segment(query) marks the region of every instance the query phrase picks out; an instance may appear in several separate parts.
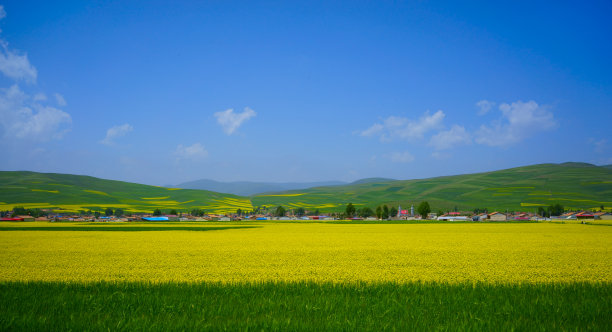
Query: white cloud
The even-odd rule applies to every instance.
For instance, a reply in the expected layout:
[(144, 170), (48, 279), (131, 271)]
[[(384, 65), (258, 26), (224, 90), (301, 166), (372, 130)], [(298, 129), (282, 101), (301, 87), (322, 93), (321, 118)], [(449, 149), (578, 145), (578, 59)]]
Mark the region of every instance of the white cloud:
[(106, 145), (113, 145), (115, 139), (124, 136), (128, 133), (132, 131), (133, 131), (133, 127), (129, 124), (126, 123), (126, 124), (114, 126), (108, 129), (106, 135), (104, 139), (99, 142)]
[(442, 150), (451, 148), (458, 145), (471, 143), (471, 139), (470, 135), (463, 126), (453, 125), (450, 130), (442, 131), (435, 135), (431, 137), (429, 144), (438, 150)]
[(435, 151), (431, 153), (431, 157), (438, 160), (446, 160), (451, 158), (451, 155), (447, 153), (444, 153), (439, 151)]
[(413, 161), (415, 159), (413, 155), (406, 151), (404, 152), (395, 152), (390, 155), (389, 158), (392, 162), (401, 163), (409, 163)]
[(45, 101), (47, 100), (47, 96), (43, 93), (38, 93), (34, 95), (33, 99), (36, 101)]
[(67, 105), (67, 104), (64, 98), (61, 94), (57, 93), (54, 94), (54, 95), (56, 99), (57, 104), (62, 107)]
[(488, 113), (492, 108), (494, 105), (495, 107), (495, 102), (493, 102), (486, 100), (481, 100), (476, 103), (476, 105), (479, 109), (478, 115), (484, 115)]
[(9, 49), (6, 41), (0, 39), (0, 71), (6, 76), (15, 80), (23, 80), (27, 82), (36, 82), (37, 76), (37, 70), (30, 63), (26, 54), (20, 55), (16, 52)]
[(233, 109), (227, 109), (227, 110), (214, 113), (214, 115), (217, 119), (217, 122), (222, 126), (223, 130), (227, 135), (231, 135), (237, 129), (246, 121), (251, 118), (256, 116), (256, 112), (248, 107), (246, 107), (242, 113), (234, 113)]
[(503, 120), (489, 125), (482, 125), (478, 131), (476, 141), (477, 143), (492, 146), (506, 146), (514, 144), (534, 135), (540, 132), (550, 130), (556, 127), (557, 123), (554, 118), (553, 114), (544, 107), (539, 105), (534, 101), (524, 102), (518, 101), (511, 104), (502, 103), (499, 107), (502, 113)]
[(383, 141), (389, 141), (395, 139), (413, 140), (423, 138), (426, 133), (440, 126), (445, 116), (444, 112), (440, 110), (432, 114), (428, 111), (417, 120), (413, 120), (401, 117), (391, 116), (384, 120), (383, 123), (376, 123), (369, 128), (360, 133), (361, 136), (371, 136), (380, 135), (380, 139)]
[[(23, 80), (27, 82), (36, 82), (37, 75), (37, 71), (30, 63), (26, 54), (21, 55), (16, 51), (9, 49), (7, 41), (0, 39), (0, 71), (6, 76), (15, 80)], [(7, 16), (3, 6), (0, 5), (0, 21)]]
[(67, 113), (56, 108), (43, 105), (34, 98), (21, 91), (16, 84), (7, 89), (0, 89), (0, 126), (4, 139), (19, 139), (35, 141), (47, 141), (53, 139), (59, 139), (69, 130), (72, 122), (71, 116)]
[(200, 159), (204, 158), (208, 156), (208, 151), (199, 143), (194, 143), (193, 145), (189, 146), (178, 145), (176, 149), (175, 154), (180, 159)]
[[(57, 108), (44, 105), (42, 102), (46, 101), (46, 95), (41, 93), (31, 96), (24, 92), (15, 84), (8, 88), (0, 88), (0, 137), (8, 141), (16, 139), (27, 141), (45, 141), (61, 138), (70, 128), (72, 120), (69, 114)], [(22, 80), (27, 82), (36, 83), (37, 71), (30, 63), (26, 54), (21, 55), (16, 51), (9, 49), (8, 44), (5, 40), (0, 39), (0, 71), (7, 77), (16, 81)], [(3, 6), (0, 6), (0, 20), (7, 16)], [(63, 106), (60, 102), (59, 106)]]
[(592, 138), (588, 140), (593, 146), (594, 150), (596, 153), (601, 154), (605, 152), (607, 147), (607, 140), (605, 139), (601, 139), (599, 140)]
[(375, 124), (369, 128), (361, 132), (361, 136), (371, 136), (379, 133), (382, 132), (385, 127), (381, 124), (377, 123)]

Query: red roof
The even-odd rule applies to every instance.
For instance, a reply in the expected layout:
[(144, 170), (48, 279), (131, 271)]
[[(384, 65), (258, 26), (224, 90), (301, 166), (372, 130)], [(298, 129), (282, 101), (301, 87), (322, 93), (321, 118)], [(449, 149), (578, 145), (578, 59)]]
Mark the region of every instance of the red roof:
[(22, 221), (25, 219), (21, 218), (13, 218), (3, 217), (5, 218), (0, 218), (0, 221)]

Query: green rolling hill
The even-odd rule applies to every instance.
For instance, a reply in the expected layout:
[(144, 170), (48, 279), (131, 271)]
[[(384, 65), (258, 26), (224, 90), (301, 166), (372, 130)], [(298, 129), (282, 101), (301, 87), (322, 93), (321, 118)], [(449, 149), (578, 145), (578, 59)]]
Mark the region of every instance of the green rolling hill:
[(75, 212), (82, 210), (103, 210), (108, 207), (121, 208), (128, 212), (152, 212), (156, 207), (166, 211), (171, 209), (184, 210), (198, 208), (216, 212), (233, 212), (240, 208), (244, 210), (252, 209), (249, 199), (235, 195), (218, 193), (209, 191), (159, 187), (119, 181), (106, 180), (88, 176), (48, 173), (41, 173), (21, 171), (2, 171), (0, 175), (0, 210), (9, 210), (16, 206), (22, 206), (26, 208), (51, 208), (58, 211)]
[(580, 209), (599, 208), (603, 205), (607, 209), (612, 209), (612, 169), (583, 163), (565, 163), (563, 164), (541, 164), (483, 173), (440, 177), (414, 180), (385, 180), (340, 186), (312, 188), (298, 191), (289, 191), (250, 197), (254, 206), (274, 206), (281, 205), (285, 207), (341, 211), (349, 201), (358, 206), (368, 206), (373, 208), (380, 204), (408, 207), (412, 204), (416, 205), (422, 201), (428, 201), (434, 211), (458, 209), (471, 210), (478, 208), (486, 208), (493, 210), (533, 211), (538, 207), (558, 203), (568, 208)]
[(295, 208), (302, 207), (308, 210), (333, 211), (342, 211), (349, 202), (359, 207), (366, 206), (374, 208), (381, 204), (406, 207), (427, 200), (434, 211), (441, 210), (486, 208), (493, 210), (533, 211), (538, 207), (558, 203), (573, 209), (612, 208), (612, 168), (580, 163), (534, 165), (490, 172), (412, 180), (394, 180), (383, 178), (366, 179), (346, 185), (328, 186), (263, 194), (246, 197), (201, 190), (169, 188), (102, 179), (86, 176), (64, 174), (0, 171), (0, 210), (9, 210), (16, 206), (53, 209), (57, 211), (76, 212), (80, 210), (103, 210), (108, 207), (121, 208), (128, 212), (150, 212), (157, 208), (167, 211), (171, 209), (186, 211), (197, 208), (216, 213), (234, 212), (238, 209), (249, 210), (256, 206)]

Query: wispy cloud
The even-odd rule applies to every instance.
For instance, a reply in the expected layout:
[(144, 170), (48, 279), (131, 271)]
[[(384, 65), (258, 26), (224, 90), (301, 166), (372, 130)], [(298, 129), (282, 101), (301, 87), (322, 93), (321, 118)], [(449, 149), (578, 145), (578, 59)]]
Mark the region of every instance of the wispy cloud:
[(54, 95), (56, 99), (57, 104), (62, 107), (66, 106), (67, 104), (64, 97), (60, 94), (59, 93), (55, 93)]
[(36, 82), (37, 76), (37, 71), (35, 67), (31, 65), (27, 57), (27, 54), (20, 55), (15, 51), (9, 49), (8, 44), (4, 41), (0, 40), (0, 72), (9, 77), (16, 80), (23, 80), (32, 83)]
[(509, 104), (500, 104), (499, 109), (502, 113), (502, 120), (488, 125), (482, 125), (478, 131), (476, 141), (477, 143), (492, 146), (508, 146), (519, 142), (540, 132), (547, 131), (556, 128), (557, 123), (552, 112), (548, 111), (547, 108), (539, 105), (534, 101), (524, 102), (519, 101)]
[(242, 113), (234, 113), (234, 109), (227, 109), (227, 110), (214, 113), (214, 115), (217, 119), (217, 121), (222, 127), (224, 132), (228, 135), (232, 134), (246, 121), (251, 118), (256, 116), (256, 112), (248, 107), (246, 107)]
[[(15, 50), (11, 50), (7, 41), (0, 39), (0, 71), (6, 76), (15, 80), (21, 80), (32, 83), (36, 82), (37, 76), (37, 71), (35, 67), (31, 65), (26, 54), (22, 54)], [(6, 13), (3, 6), (0, 4), (0, 21), (6, 17)]]
[(126, 123), (126, 124), (114, 126), (108, 129), (106, 135), (104, 139), (99, 142), (106, 145), (113, 145), (116, 139), (123, 136), (132, 131), (133, 131), (133, 127), (129, 124)]
[(453, 125), (450, 129), (446, 131), (442, 131), (435, 135), (431, 137), (429, 144), (437, 150), (442, 150), (451, 148), (459, 145), (471, 143), (471, 139), (470, 135), (463, 126)]
[[(41, 92), (32, 96), (22, 91), (16, 83), (10, 87), (0, 89), (0, 136), (7, 141), (16, 139), (26, 141), (40, 142), (61, 138), (70, 128), (73, 119), (69, 114), (57, 108), (45, 105), (46, 95)], [(0, 37), (0, 72), (8, 78), (14, 81), (23, 81), (36, 84), (37, 74), (36, 68), (30, 64), (26, 54), (10, 49), (8, 42)], [(4, 7), (0, 5), (0, 20), (7, 16)], [(58, 102), (59, 107), (66, 105)]]
[(431, 153), (431, 157), (438, 160), (446, 160), (451, 158), (451, 154), (438, 151), (435, 151)]
[(36, 101), (45, 101), (47, 100), (47, 96), (43, 93), (38, 93), (34, 95), (33, 99)]
[(201, 143), (195, 143), (190, 146), (184, 146), (180, 144), (176, 147), (175, 154), (179, 159), (202, 159), (208, 156), (208, 152)]
[(605, 152), (608, 144), (606, 139), (599, 139), (591, 138), (590, 140), (589, 138), (589, 143), (592, 144), (595, 152), (601, 154)]
[(3, 132), (2, 136), (6, 139), (21, 139), (33, 141), (45, 141), (61, 138), (70, 128), (72, 121), (71, 117), (68, 113), (53, 107), (43, 105), (34, 98), (20, 90), (16, 84), (7, 89), (0, 89), (0, 127)]
[(432, 114), (428, 111), (417, 120), (401, 117), (391, 116), (387, 118), (381, 123), (375, 123), (369, 128), (360, 133), (361, 136), (380, 136), (381, 141), (388, 141), (396, 139), (411, 140), (419, 139), (423, 138), (426, 133), (439, 127), (446, 116), (443, 111), (439, 110)]
[(479, 108), (478, 115), (484, 115), (488, 113), (492, 108), (494, 105), (495, 107), (495, 102), (493, 102), (486, 100), (481, 100), (476, 103), (476, 106)]
[(409, 163), (415, 160), (414, 156), (409, 152), (405, 151), (403, 152), (395, 152), (389, 155), (389, 159), (393, 162), (398, 163)]

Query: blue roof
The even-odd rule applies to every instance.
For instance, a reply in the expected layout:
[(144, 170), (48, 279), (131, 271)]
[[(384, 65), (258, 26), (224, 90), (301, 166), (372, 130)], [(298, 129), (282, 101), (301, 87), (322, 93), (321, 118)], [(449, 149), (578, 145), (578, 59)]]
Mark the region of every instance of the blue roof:
[(167, 221), (169, 220), (168, 217), (143, 217), (142, 219), (146, 221)]

